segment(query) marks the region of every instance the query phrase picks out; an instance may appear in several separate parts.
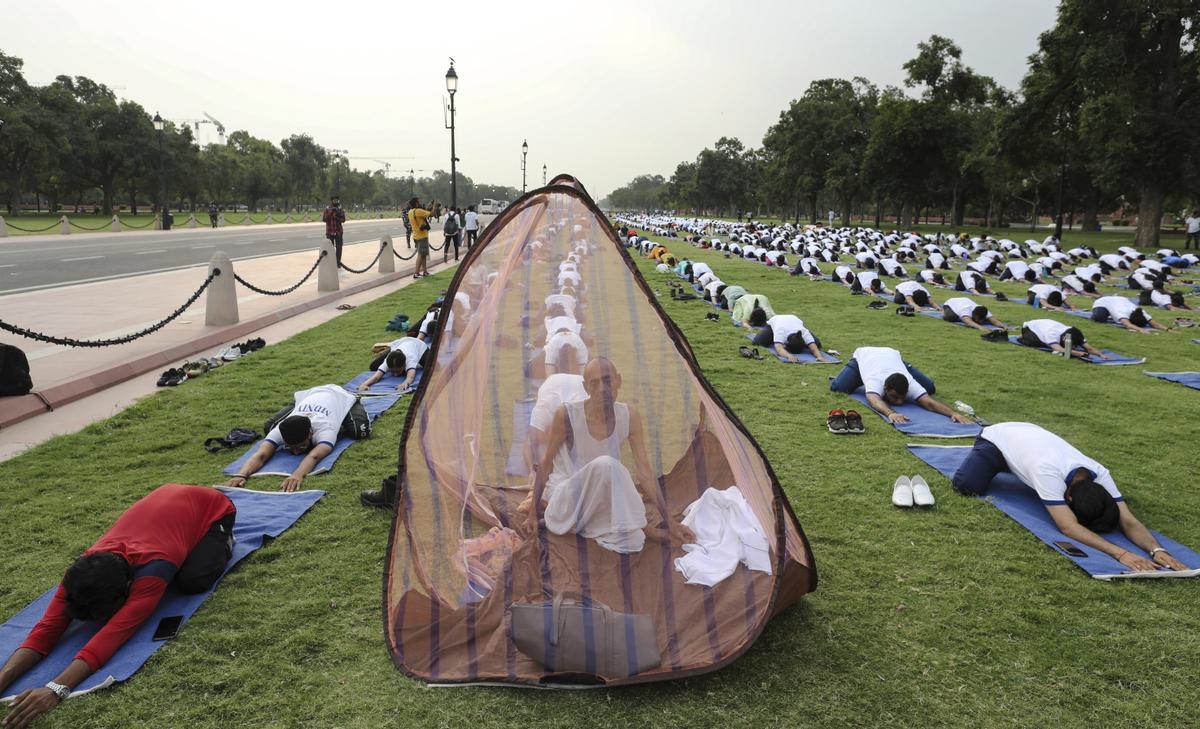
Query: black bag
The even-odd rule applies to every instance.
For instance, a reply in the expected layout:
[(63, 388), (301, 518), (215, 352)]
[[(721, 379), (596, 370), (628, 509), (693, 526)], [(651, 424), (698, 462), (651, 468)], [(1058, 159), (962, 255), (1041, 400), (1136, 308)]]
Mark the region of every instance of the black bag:
[(448, 215), (445, 225), (444, 223), (443, 234), (448, 237), (454, 236), (458, 233), (459, 228), (455, 214)]
[(28, 394), (32, 389), (32, 383), (28, 359), (22, 350), (12, 345), (6, 344), (0, 344), (0, 396), (15, 396)]
[[(357, 399), (343, 420), (339, 430), (339, 437), (346, 437), (356, 440), (368, 438), (372, 430), (372, 425), (363, 405), (361, 399)], [(290, 415), (295, 406), (293, 403), (286, 406), (264, 423), (265, 432), (269, 434), (281, 421)]]
[(211, 453), (217, 453), (227, 448), (232, 448), (253, 443), (262, 437), (252, 429), (244, 428), (233, 428), (226, 437), (216, 437), (205, 439), (204, 444), (205, 450)]

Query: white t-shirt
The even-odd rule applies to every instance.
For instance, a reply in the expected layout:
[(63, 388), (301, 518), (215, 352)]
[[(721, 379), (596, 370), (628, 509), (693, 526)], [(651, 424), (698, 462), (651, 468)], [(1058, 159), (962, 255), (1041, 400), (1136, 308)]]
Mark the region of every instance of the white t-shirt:
[[(289, 415), (301, 415), (310, 419), (312, 432), (312, 447), (324, 442), (331, 446), (336, 443), (342, 422), (357, 398), (339, 385), (327, 384), (294, 393), (295, 405)], [(278, 424), (265, 439), (280, 448), (284, 443)]]
[(964, 287), (969, 290), (978, 288), (979, 283), (979, 279), (978, 275), (970, 271), (964, 271), (959, 274), (960, 278)]
[(945, 257), (940, 253), (931, 253), (928, 258), (930, 264), (936, 268), (941, 268), (945, 261)]
[(428, 329), (430, 324), (438, 320), (439, 310), (435, 309), (427, 312), (419, 328), (420, 333), (428, 336)]
[(1005, 267), (1014, 278), (1022, 279), (1030, 269), (1029, 265), (1022, 261), (1009, 261)]
[(715, 281), (720, 281), (714, 273), (710, 271), (695, 277), (696, 283), (703, 288)]
[[(1097, 299), (1093, 302), (1093, 309), (1099, 308), (1103, 308), (1107, 309), (1113, 321), (1118, 322), (1122, 319), (1127, 319), (1138, 307), (1136, 303), (1127, 298), (1119, 296), (1104, 296)], [(1147, 320), (1151, 319), (1150, 315), (1143, 311)]]
[(1186, 219), (1187, 232), (1191, 234), (1200, 233), (1200, 217), (1192, 216)]
[(576, 305), (576, 299), (570, 295), (562, 294), (551, 294), (544, 299), (545, 307), (550, 308), (556, 305), (561, 306), (566, 314), (573, 317)]
[(1154, 306), (1165, 308), (1171, 304), (1171, 296), (1167, 293), (1155, 290), (1150, 290), (1149, 295)]
[(549, 376), (538, 389), (537, 400), (530, 417), (531, 426), (543, 432), (548, 432), (556, 412), (563, 403), (585, 401), (588, 397), (583, 385), (582, 375), (567, 373), (557, 373)]
[(972, 300), (966, 297), (956, 297), (948, 299), (944, 302), (944, 306), (949, 309), (961, 319), (970, 319), (974, 310), (978, 305)]
[(884, 258), (879, 261), (879, 264), (888, 275), (896, 275), (899, 273), (903, 273), (903, 269), (900, 263), (894, 259), (890, 258)]
[(857, 278), (863, 289), (867, 289), (871, 288), (871, 282), (878, 280), (879, 277), (877, 273), (873, 271), (862, 271), (857, 274)]
[(472, 230), (478, 230), (478, 214), (474, 211), (468, 210), (465, 215), (465, 229), (469, 231)]
[(574, 349), (576, 361), (580, 368), (587, 362), (588, 352), (587, 348), (577, 333), (567, 331), (555, 334), (549, 338), (544, 349), (545, 353), (544, 361), (548, 365), (558, 365), (561, 351), (565, 346)]
[(919, 283), (915, 281), (903, 281), (895, 285), (895, 290), (905, 296), (912, 296), (919, 291), (924, 291), (928, 296), (928, 291)]
[(1039, 300), (1046, 301), (1051, 293), (1057, 292), (1061, 294), (1061, 290), (1054, 286), (1049, 284), (1035, 284), (1029, 287), (1028, 291), (1033, 292)]
[(1050, 505), (1064, 505), (1067, 483), (1077, 468), (1084, 468), (1093, 473), (1095, 482), (1106, 489), (1115, 500), (1123, 499), (1106, 467), (1083, 454), (1060, 437), (1034, 424), (1017, 422), (989, 425), (981, 431), (981, 436), (999, 449), (1012, 473), (1036, 492), (1043, 503)]
[(1122, 257), (1115, 254), (1104, 254), (1099, 257), (1099, 261), (1108, 265), (1115, 269), (1119, 269), (1123, 266), (1127, 267), (1128, 265)]
[(708, 264), (701, 262), (695, 262), (692, 266), (692, 276), (697, 279), (701, 276), (707, 273), (712, 273), (712, 269)]
[(557, 285), (561, 288), (564, 284), (569, 282), (573, 287), (578, 288), (581, 278), (578, 273), (571, 271), (565, 271), (559, 273), (557, 280)]
[(991, 264), (991, 261), (984, 259), (979, 260), (966, 263), (968, 267), (980, 273), (986, 273)]
[(725, 286), (724, 282), (719, 280), (714, 279), (704, 286), (705, 289), (710, 298), (715, 301), (717, 296), (717, 289), (722, 286)]
[(1051, 319), (1035, 319), (1023, 323), (1022, 328), (1028, 328), (1044, 345), (1061, 344), (1062, 335), (1071, 327), (1067, 325)]
[(884, 383), (889, 376), (895, 373), (901, 373), (908, 381), (909, 387), (906, 399), (913, 402), (926, 394), (926, 390), (911, 376), (904, 364), (900, 354), (897, 350), (885, 347), (860, 347), (854, 351), (853, 358), (858, 364), (860, 376), (863, 381), (866, 392), (883, 396)]
[(835, 267), (834, 277), (841, 282), (845, 282), (847, 277), (853, 275), (853, 270), (849, 266), (839, 265)]
[(1077, 276), (1073, 274), (1062, 277), (1061, 281), (1064, 286), (1081, 293), (1085, 291), (1084, 282)]
[(917, 272), (917, 276), (921, 281), (931, 284), (935, 282), (935, 278), (938, 274), (937, 271), (929, 269), (922, 269)]
[[(405, 354), (405, 370), (421, 369), (420, 359), (429, 347), (426, 343), (414, 337), (404, 337), (392, 341), (389, 345), (390, 349), (394, 351), (398, 349)], [(385, 375), (389, 372), (386, 357), (377, 370)]]
[(816, 340), (799, 317), (789, 314), (778, 314), (768, 319), (767, 324), (772, 330), (774, 344), (786, 345), (789, 336), (797, 332), (801, 333), (805, 345), (814, 344)]
[(571, 316), (556, 316), (544, 319), (547, 337), (552, 336), (560, 331), (565, 330), (578, 334), (581, 330), (581, 324)]

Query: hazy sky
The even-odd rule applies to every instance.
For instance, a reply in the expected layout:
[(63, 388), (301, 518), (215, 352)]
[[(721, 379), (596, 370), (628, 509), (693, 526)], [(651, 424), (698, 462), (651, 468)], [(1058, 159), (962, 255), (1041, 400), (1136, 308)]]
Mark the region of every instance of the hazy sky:
[[(603, 1), (597, 2), (287, 2), (75, 2), (40, 0), (6, 3), (0, 49), (24, 59), (27, 80), (48, 84), (57, 74), (86, 75), (174, 121), (201, 117), (205, 110), (227, 126), (278, 142), (291, 133), (307, 132), (325, 147), (348, 149), (355, 168), (381, 168), (374, 158), (394, 157), (392, 171), (449, 169), (449, 134), (443, 127), (444, 75), (452, 55), (460, 78), (456, 102), (459, 169), (476, 181), (520, 186), (520, 143), (529, 139), (529, 186), (541, 184), (541, 168), (575, 174), (597, 199), (641, 172), (667, 174), (724, 134), (756, 147), (781, 110), (816, 78), (864, 76), (880, 86), (902, 83), (901, 64), (915, 54), (916, 43), (937, 32), (962, 46), (966, 64), (1010, 87), (1017, 86), (1039, 33), (1053, 25), (1056, 5), (1048, 0), (881, 0)], [(211, 126), (201, 126), (200, 141), (216, 141)]]

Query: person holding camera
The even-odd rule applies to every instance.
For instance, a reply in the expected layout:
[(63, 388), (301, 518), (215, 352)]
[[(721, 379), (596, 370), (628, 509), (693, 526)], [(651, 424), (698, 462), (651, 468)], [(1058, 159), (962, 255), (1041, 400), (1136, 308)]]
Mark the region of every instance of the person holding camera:
[(346, 219), (346, 214), (340, 203), (340, 198), (336, 195), (331, 198), (330, 204), (323, 210), (322, 219), (326, 226), (326, 236), (333, 244), (335, 249), (336, 263), (340, 269), (341, 264), (343, 241), (343, 225)]
[(431, 212), (422, 208), (419, 198), (415, 197), (409, 201), (408, 220), (413, 232), (413, 241), (416, 247), (416, 261), (413, 279), (428, 276), (429, 236), (430, 227), (429, 220)]

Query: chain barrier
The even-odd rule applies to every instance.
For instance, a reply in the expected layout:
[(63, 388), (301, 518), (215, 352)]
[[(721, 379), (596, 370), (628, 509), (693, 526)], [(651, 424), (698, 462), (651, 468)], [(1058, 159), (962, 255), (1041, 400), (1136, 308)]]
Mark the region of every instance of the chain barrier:
[(121, 224), (121, 225), (134, 229), (145, 229), (156, 223), (156, 219), (152, 219), (143, 225), (134, 225), (125, 221), (124, 219), (119, 219)]
[(448, 241), (444, 237), (443, 244), (439, 247), (432, 244), (429, 245), (431, 251), (439, 251), (443, 250), (446, 246)]
[(393, 253), (398, 260), (404, 261), (411, 260), (416, 255), (417, 251), (415, 250), (407, 256), (402, 256), (397, 252), (393, 246)]
[(97, 227), (89, 227), (78, 224), (68, 219), (70, 225), (85, 231), (96, 231), (103, 230), (111, 226), (111, 220)]
[(367, 273), (375, 264), (380, 258), (387, 244), (382, 244), (374, 259), (363, 268), (361, 270), (352, 268), (344, 263), (339, 262), (339, 267), (354, 274), (360, 274)]
[(214, 268), (200, 287), (179, 307), (164, 319), (157, 323), (140, 331), (110, 339), (100, 340), (78, 340), (70, 338), (47, 335), (6, 323), (0, 319), (0, 328), (14, 334), (28, 338), (57, 345), (73, 347), (88, 347), (97, 348), (128, 343), (153, 333), (157, 331), (178, 317), (193, 304), (221, 272), (220, 268)]
[(28, 233), (38, 233), (47, 231), (59, 225), (61, 221), (57, 221), (57, 220), (45, 228), (37, 229), (28, 229), (22, 228), (6, 220), (5, 223), (8, 226), (20, 231)]
[(296, 290), (308, 280), (317, 269), (321, 261), (329, 252), (322, 250), (317, 260), (303, 278), (295, 284), (287, 288), (276, 291), (268, 290), (257, 287), (247, 281), (235, 272), (234, 277), (236, 281), (252, 291), (263, 295), (272, 296), (280, 296), (288, 294)]

